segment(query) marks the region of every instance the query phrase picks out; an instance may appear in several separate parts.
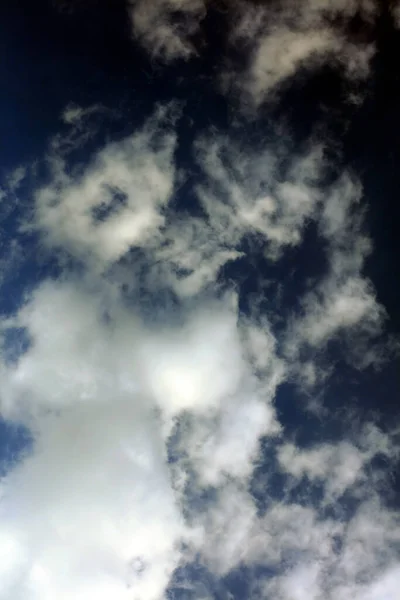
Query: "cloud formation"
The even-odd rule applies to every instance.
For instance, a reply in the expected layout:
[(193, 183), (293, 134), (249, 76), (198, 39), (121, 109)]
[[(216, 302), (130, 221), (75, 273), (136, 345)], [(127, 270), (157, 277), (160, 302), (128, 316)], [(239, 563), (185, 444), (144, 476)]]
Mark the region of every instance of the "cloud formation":
[(186, 60), (196, 54), (193, 38), (199, 32), (201, 23), (207, 12), (205, 0), (154, 0), (150, 3), (143, 0), (129, 0), (129, 16), (131, 21), (133, 34), (136, 40), (156, 59), (160, 59), (168, 63), (178, 59)]
[[(35, 208), (35, 227), (46, 233), (42, 240), (49, 246), (63, 247), (79, 258), (83, 256), (101, 269), (118, 260), (134, 245), (143, 245), (152, 237), (156, 236), (163, 223), (162, 210), (173, 192), (174, 178), (173, 152), (175, 145), (175, 136), (171, 133), (164, 133), (151, 122), (142, 131), (118, 143), (111, 144), (96, 156), (91, 166), (79, 177), (73, 177), (66, 172), (66, 164), (58, 151), (51, 162), (52, 176), (50, 184), (40, 189), (37, 194)], [(64, 119), (73, 119), (75, 124), (78, 114), (70, 111), (64, 114)], [(162, 116), (157, 114), (154, 118), (157, 122)]]
[[(215, 84), (228, 95), (239, 97), (242, 107), (251, 112), (258, 109), (266, 100), (276, 97), (282, 85), (328, 65), (341, 72), (346, 78), (353, 91), (359, 94), (358, 83), (366, 78), (375, 49), (368, 33), (374, 26), (379, 10), (378, 3), (373, 0), (358, 1), (326, 0), (320, 2), (309, 0), (260, 3), (243, 0), (222, 3), (199, 0), (153, 0), (149, 2), (135, 0), (130, 2), (128, 11), (134, 39), (147, 51), (153, 60), (167, 64), (200, 56), (209, 43), (207, 31), (203, 24), (207, 15), (217, 10), (223, 16), (226, 28), (219, 34), (225, 38)], [(358, 18), (363, 24), (364, 35), (353, 35), (352, 22)]]
[[(318, 146), (288, 162), (284, 181), (277, 177), (279, 160), (270, 148), (256, 155), (223, 136), (200, 137), (192, 150), (203, 175), (193, 188), (204, 216), (175, 212), (171, 200), (176, 192), (179, 168), (174, 159), (176, 140), (174, 119), (165, 119), (169, 109), (159, 109), (142, 128), (121, 142), (106, 145), (73, 177), (68, 156), (85, 135), (65, 145), (59, 136), (50, 146), (47, 162), (51, 178), (36, 188), (30, 223), (49, 252), (72, 256), (82, 275), (66, 269), (61, 279), (43, 280), (14, 315), (2, 320), (3, 351), (0, 390), (2, 418), (26, 426), (33, 437), (32, 448), (1, 480), (0, 524), (1, 586), (3, 600), (62, 598), (137, 598), (147, 600), (163, 599), (179, 572), (198, 562), (221, 586), (236, 570), (245, 569), (250, 597), (273, 594), (280, 599), (334, 597), (343, 600), (394, 600), (398, 582), (398, 515), (384, 506), (385, 476), (370, 467), (377, 456), (390, 463), (397, 459), (396, 431), (385, 433), (373, 425), (342, 439), (305, 449), (286, 437), (275, 403), (278, 387), (289, 377), (312, 388), (322, 378), (318, 357), (303, 359), (304, 345), (322, 350), (333, 338), (362, 331), (369, 339), (382, 328), (383, 313), (361, 268), (372, 245), (363, 230), (359, 185), (347, 174), (332, 187), (321, 189), (322, 152)], [(271, 321), (256, 308), (248, 316), (239, 311), (237, 292), (217, 283), (221, 267), (246, 255), (242, 241), (250, 237), (263, 239), (265, 260), (278, 264), (287, 251), (302, 244), (306, 225), (313, 221), (327, 253), (327, 272), (302, 296), (299, 312), (293, 311), (280, 338)], [(142, 290), (154, 297), (167, 288), (176, 300), (164, 309), (162, 321), (143, 318)], [(82, 133), (86, 112), (68, 108), (63, 119)], [(9, 331), (24, 332), (27, 343), (12, 353), (7, 343)], [(268, 445), (270, 458), (257, 484), (261, 442)], [(264, 485), (262, 510), (250, 489)], [(280, 498), (273, 482), (277, 472), (285, 483)], [(180, 584), (194, 590), (187, 578)]]
[(227, 69), (223, 77), (223, 86), (235, 89), (243, 96), (245, 102), (256, 108), (271, 94), (275, 93), (279, 87), (297, 74), (320, 67), (325, 64), (340, 66), (348, 77), (354, 81), (364, 78), (368, 73), (370, 60), (374, 53), (373, 45), (367, 41), (363, 42), (353, 40), (349, 34), (348, 25), (357, 14), (362, 20), (366, 29), (373, 23), (378, 10), (374, 1), (359, 2), (325, 1), (304, 0), (297, 2), (287, 0), (281, 3), (255, 5), (250, 11), (246, 3), (238, 3), (233, 20), (234, 24), (230, 36), (232, 46), (241, 45), (247, 53), (244, 70), (238, 73), (235, 65)]
[[(126, 136), (93, 149), (98, 126), (90, 119), (112, 113), (101, 104), (85, 107), (68, 103), (61, 117), (63, 130), (52, 138), (39, 167), (21, 166), (5, 177), (0, 193), (3, 220), (17, 207), (20, 238), (29, 237), (32, 249), (57, 263), (57, 275), (41, 276), (13, 309), (0, 318), (0, 414), (6, 423), (23, 426), (32, 440), (19, 460), (7, 465), (0, 482), (0, 600), (159, 600), (184, 594), (198, 598), (224, 597), (273, 598), (280, 600), (396, 600), (400, 588), (399, 515), (387, 501), (390, 471), (399, 456), (399, 428), (384, 429), (360, 416), (360, 425), (344, 423), (337, 437), (306, 444), (287, 425), (281, 399), (304, 416), (312, 404), (319, 417), (332, 417), (323, 401), (338, 360), (345, 362), (353, 374), (381, 365), (388, 352), (385, 336), (385, 312), (365, 271), (365, 261), (374, 248), (365, 227), (362, 187), (350, 171), (331, 178), (324, 143), (311, 141), (296, 153), (273, 134), (258, 147), (219, 127), (196, 131), (194, 142), (180, 139), (179, 121), (186, 108), (173, 101), (155, 109), (153, 115)], [(379, 9), (371, 0), (311, 0), (259, 3), (240, 0), (217, 5), (229, 25), (213, 83), (257, 116), (260, 107), (298, 77), (329, 64), (355, 85), (368, 74), (375, 47), (367, 37)], [(208, 12), (217, 8), (204, 0), (130, 0), (127, 9), (133, 37), (155, 61), (170, 64), (197, 56)], [(311, 231), (316, 240), (300, 283), (293, 293), (291, 278), (299, 267), (296, 258)], [(29, 253), (16, 236), (19, 266), (30, 263)], [(351, 34), (351, 26), (357, 16), (366, 27), (365, 39)], [(26, 198), (20, 190), (27, 177), (34, 182)], [(243, 594), (231, 588), (236, 577), (247, 586)], [(184, 145), (191, 164), (180, 160)], [(202, 583), (196, 587), (195, 572), (201, 572)]]

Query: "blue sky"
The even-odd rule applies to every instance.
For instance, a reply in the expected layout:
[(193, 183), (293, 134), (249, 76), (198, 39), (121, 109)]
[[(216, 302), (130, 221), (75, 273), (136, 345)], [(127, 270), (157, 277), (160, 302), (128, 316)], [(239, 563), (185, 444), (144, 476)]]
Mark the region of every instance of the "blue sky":
[(400, 585), (399, 365), (398, 202), (398, 65), (400, 11), (395, 2), (384, 6), (373, 1), (309, 0), (262, 3), (248, 0), (44, 1), (32, 3), (4, 2), (1, 17), (0, 173), (1, 263), (0, 326), (0, 600), (159, 600), (163, 599), (398, 600)]

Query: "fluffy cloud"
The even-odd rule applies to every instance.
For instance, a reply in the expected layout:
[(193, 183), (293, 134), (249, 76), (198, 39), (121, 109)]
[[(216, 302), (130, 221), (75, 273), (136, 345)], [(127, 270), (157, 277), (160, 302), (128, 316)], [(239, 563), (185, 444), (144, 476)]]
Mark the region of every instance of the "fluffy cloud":
[(69, 598), (130, 597), (133, 585), (141, 597), (159, 598), (179, 560), (178, 542), (184, 532), (184, 525), (174, 502), (163, 453), (163, 442), (152, 404), (147, 401), (144, 391), (136, 391), (134, 372), (121, 371), (120, 361), (130, 361), (121, 344), (116, 354), (111, 331), (102, 323), (100, 311), (95, 299), (72, 284), (48, 284), (40, 288), (18, 316), (18, 325), (27, 329), (31, 342), (30, 348), (15, 366), (3, 366), (2, 415), (29, 426), (34, 436), (34, 451), (3, 480), (0, 544), (2, 554), (14, 553), (9, 570), (2, 564), (2, 593), (4, 598)]
[(209, 134), (198, 139), (194, 148), (194, 158), (203, 172), (202, 182), (195, 185), (194, 191), (202, 208), (207, 215), (207, 220), (185, 214), (175, 214), (170, 207), (180, 176), (173, 160), (176, 143), (174, 128), (175, 107), (157, 110), (140, 131), (120, 142), (107, 145), (97, 153), (83, 172), (70, 175), (67, 156), (75, 148), (86, 141), (81, 122), (84, 114), (72, 106), (64, 113), (64, 119), (73, 121), (72, 135), (57, 136), (51, 145), (48, 160), (51, 181), (36, 190), (34, 209), (26, 223), (24, 230), (42, 233), (42, 243), (49, 248), (63, 249), (95, 271), (106, 272), (112, 267), (119, 268), (118, 277), (123, 277), (121, 259), (133, 249), (140, 249), (145, 257), (145, 263), (129, 265), (128, 285), (137, 277), (145, 278), (147, 287), (159, 287), (161, 280), (180, 297), (195, 296), (215, 281), (222, 266), (242, 256), (239, 245), (248, 234), (264, 239), (266, 244), (265, 253), (272, 260), (278, 260), (285, 248), (298, 245), (302, 238), (302, 232), (309, 219), (315, 218), (321, 194), (318, 185), (321, 156), (321, 147), (312, 148), (309, 153), (292, 159), (285, 181), (276, 181), (277, 158), (268, 150), (257, 154), (234, 144), (229, 138), (219, 136), (212, 140)]
[[(14, 314), (1, 320), (0, 413), (8, 422), (22, 424), (32, 435), (32, 446), (0, 481), (0, 587), (3, 600), (134, 598), (149, 600), (164, 599), (178, 572), (199, 564), (211, 581), (224, 585), (231, 574), (245, 570), (250, 597), (274, 595), (282, 600), (325, 597), (379, 600), (393, 593), (398, 582), (398, 515), (386, 507), (380, 490), (386, 481), (370, 469), (375, 457), (396, 461), (395, 434), (370, 425), (358, 435), (304, 449), (288, 438), (276, 404), (278, 387), (286, 381), (318, 380), (320, 364), (311, 351), (303, 358), (304, 347), (323, 353), (330, 340), (350, 333), (369, 340), (382, 328), (383, 314), (361, 269), (372, 245), (363, 230), (359, 185), (349, 176), (324, 189), (321, 184), (322, 148), (316, 147), (282, 164), (271, 146), (260, 153), (241, 147), (227, 136), (201, 135), (192, 149), (200, 174), (193, 188), (203, 216), (175, 211), (172, 202), (180, 175), (176, 159), (175, 112), (161, 109), (138, 131), (121, 141), (100, 148), (86, 165), (71, 169), (70, 156), (86, 139), (85, 121), (93, 112), (69, 106), (63, 116), (71, 132), (52, 141), (47, 159), (49, 180), (37, 184), (24, 227), (35, 232), (44, 248), (65, 266), (65, 257), (74, 259), (58, 278), (42, 280)], [(328, 269), (309, 283), (287, 322), (277, 329), (275, 315), (261, 310), (255, 301), (246, 312), (239, 304), (240, 281), (221, 282), (221, 268), (237, 259), (252, 261), (252, 240), (268, 264), (274, 266), (302, 244), (306, 227), (313, 222)], [(254, 494), (258, 474), (265, 483), (261, 507)], [(320, 501), (314, 492), (319, 483), (325, 490)], [(277, 474), (284, 481), (280, 493), (276, 481)], [(154, 309), (161, 296), (162, 310)], [(348, 494), (354, 506), (347, 509)]]
[(72, 254), (80, 258), (84, 256), (103, 269), (124, 255), (132, 246), (143, 245), (157, 234), (163, 223), (162, 210), (172, 194), (174, 186), (174, 166), (172, 160), (175, 143), (174, 133), (160, 133), (159, 122), (161, 115), (157, 114), (142, 131), (118, 143), (114, 143), (104, 148), (80, 178), (72, 178), (66, 172), (64, 162), (58, 153), (52, 161), (52, 182), (38, 191), (35, 208), (35, 227), (44, 233), (43, 240), (48, 246), (65, 247)]
[[(2, 566), (3, 598), (66, 598), (131, 597), (132, 588), (140, 598), (161, 598), (175, 569), (185, 557), (181, 546), (199, 538), (200, 529), (186, 526), (180, 508), (180, 499), (171, 483), (167, 459), (167, 444), (177, 418), (188, 411), (194, 418), (185, 449), (202, 484), (222, 485), (228, 475), (240, 478), (250, 475), (259, 436), (276, 431), (271, 397), (259, 397), (247, 344), (242, 339), (231, 301), (209, 305), (189, 314), (183, 325), (154, 331), (145, 328), (133, 311), (124, 311), (119, 303), (104, 305), (106, 296), (92, 294), (76, 281), (43, 283), (15, 317), (2, 326), (25, 329), (31, 345), (16, 363), (2, 362), (1, 409), (3, 417), (29, 427), (34, 437), (33, 452), (2, 480), (0, 552), (9, 558)], [(253, 389), (251, 402), (248, 389)]]

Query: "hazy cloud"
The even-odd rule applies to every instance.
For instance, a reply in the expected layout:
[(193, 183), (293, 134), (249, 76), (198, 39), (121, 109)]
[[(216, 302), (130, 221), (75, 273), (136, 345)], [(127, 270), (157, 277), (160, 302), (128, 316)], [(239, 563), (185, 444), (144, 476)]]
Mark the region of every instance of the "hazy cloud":
[(245, 68), (239, 67), (232, 62), (222, 76), (222, 87), (239, 91), (247, 105), (256, 108), (271, 94), (275, 93), (280, 85), (304, 69), (311, 70), (326, 63), (340, 66), (345, 74), (353, 81), (364, 77), (368, 74), (370, 61), (374, 52), (373, 46), (367, 42), (362, 43), (351, 40), (345, 27), (353, 16), (358, 13), (366, 25), (372, 22), (377, 11), (375, 2), (343, 2), (339, 0), (317, 2), (313, 0), (304, 0), (297, 2), (287, 0), (283, 2), (257, 6), (249, 9), (246, 3), (237, 3), (233, 20), (234, 24), (230, 36), (232, 46), (240, 45), (245, 53)]
[(154, 0), (150, 2), (143, 0), (130, 0), (130, 6), (129, 13), (132, 25), (133, 34), (139, 43), (143, 45), (152, 57), (168, 62), (178, 59), (187, 59), (196, 53), (192, 38), (200, 30), (200, 24), (206, 13), (206, 0)]

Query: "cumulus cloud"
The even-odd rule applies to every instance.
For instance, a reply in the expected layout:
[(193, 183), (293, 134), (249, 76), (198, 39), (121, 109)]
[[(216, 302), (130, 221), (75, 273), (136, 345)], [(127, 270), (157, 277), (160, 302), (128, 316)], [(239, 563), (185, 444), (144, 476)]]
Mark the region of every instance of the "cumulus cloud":
[[(133, 400), (134, 377), (119, 381), (118, 361), (125, 357), (123, 350), (114, 356), (109, 332), (102, 326), (96, 301), (71, 285), (45, 284), (18, 316), (20, 326), (27, 328), (32, 344), (16, 366), (3, 367), (2, 415), (29, 426), (35, 437), (33, 453), (3, 480), (1, 548), (3, 553), (14, 552), (11, 572), (3, 566), (2, 593), (4, 598), (103, 597), (129, 598), (130, 587), (141, 588), (140, 596), (152, 598), (159, 597), (179, 559), (177, 544), (184, 526), (174, 503), (162, 450), (162, 442), (150, 404), (144, 399)], [(115, 369), (108, 364), (111, 355), (116, 363)]]
[[(97, 299), (72, 282), (43, 284), (16, 317), (13, 326), (26, 328), (31, 344), (16, 364), (2, 365), (2, 416), (29, 426), (35, 437), (33, 452), (3, 480), (1, 510), (1, 552), (9, 556), (9, 569), (3, 564), (2, 590), (5, 598), (104, 597), (129, 598), (133, 591), (140, 598), (161, 598), (173, 571), (182, 559), (181, 545), (197, 532), (187, 530), (169, 478), (166, 446), (172, 427), (171, 420), (188, 411), (209, 423), (206, 429), (214, 452), (199, 459), (193, 446), (191, 457), (200, 478), (217, 484), (222, 473), (242, 477), (249, 472), (260, 432), (267, 434), (275, 412), (259, 399), (249, 403), (247, 395), (236, 390), (252, 378), (251, 366), (241, 354), (241, 344), (235, 318), (223, 307), (209, 307), (206, 318), (196, 311), (181, 330), (159, 332), (145, 331), (134, 315), (110, 312), (109, 320), (105, 321)], [(246, 418), (248, 453), (243, 455), (246, 440), (237, 436)], [(194, 422), (194, 435), (198, 434), (198, 423)], [(222, 428), (219, 437), (214, 429)]]
[[(370, 425), (361, 434), (304, 449), (288, 438), (277, 405), (277, 392), (282, 382), (302, 380), (304, 346), (322, 352), (334, 336), (362, 331), (371, 338), (382, 326), (382, 312), (361, 269), (372, 245), (363, 231), (359, 186), (348, 175), (328, 188), (321, 189), (322, 148), (316, 146), (283, 164), (271, 145), (259, 153), (240, 146), (227, 136), (203, 134), (192, 147), (200, 175), (192, 189), (201, 209), (196, 216), (173, 208), (181, 173), (176, 158), (176, 110), (159, 108), (143, 127), (123, 140), (106, 144), (84, 165), (71, 168), (71, 152), (86, 140), (84, 122), (93, 112), (69, 106), (63, 116), (74, 137), (56, 137), (47, 156), (48, 177), (32, 191), (33, 205), (24, 219), (24, 230), (34, 231), (41, 245), (64, 266), (66, 257), (72, 260), (59, 278), (41, 280), (14, 313), (1, 320), (0, 413), (8, 422), (23, 425), (32, 435), (32, 444), (20, 461), (6, 472), (0, 483), (0, 595), (2, 600), (103, 599), (162, 600), (179, 572), (196, 564), (222, 586), (233, 573), (245, 569), (250, 597), (274, 595), (282, 600), (326, 597), (380, 600), (395, 591), (398, 580), (398, 515), (386, 507), (380, 492), (383, 482), (369, 469), (375, 457), (396, 460), (395, 435)], [(251, 239), (258, 243), (265, 261), (276, 266), (294, 248), (301, 247), (308, 224), (313, 223), (327, 261), (327, 272), (312, 281), (282, 330), (275, 330), (273, 317), (255, 304), (246, 312), (240, 307), (237, 281), (220, 283), (222, 267), (238, 259), (251, 260)], [(254, 494), (260, 468), (265, 482), (262, 507)], [(318, 378), (319, 361), (307, 355), (309, 379)], [(170, 299), (156, 312), (155, 304), (167, 291)], [(323, 485), (322, 499), (315, 500), (316, 485)], [(349, 492), (354, 503), (352, 512), (345, 503)], [(284, 481), (279, 495), (275, 475)], [(212, 584), (201, 597), (213, 594)]]

